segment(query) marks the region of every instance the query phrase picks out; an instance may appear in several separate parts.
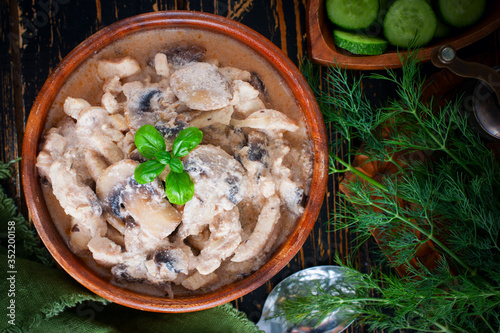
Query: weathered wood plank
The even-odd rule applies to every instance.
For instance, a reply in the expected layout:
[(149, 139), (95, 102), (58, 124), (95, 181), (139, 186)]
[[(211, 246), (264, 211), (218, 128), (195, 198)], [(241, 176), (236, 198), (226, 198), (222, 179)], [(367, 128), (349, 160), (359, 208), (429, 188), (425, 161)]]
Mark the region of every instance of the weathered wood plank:
[(0, 16), (7, 19), (1, 20), (0, 37), (0, 70), (1, 78), (0, 91), (2, 114), (0, 121), (0, 127), (5, 130), (0, 132), (0, 139), (3, 144), (0, 153), (0, 157), (2, 161), (7, 161), (18, 156), (14, 155), (17, 150), (16, 133), (12, 133), (15, 128), (15, 112), (13, 72), (12, 52), (10, 47), (11, 41), (15, 42), (16, 36), (9, 34), (9, 6), (2, 6), (0, 9)]
[(20, 4), (22, 35), (21, 59), (22, 65), (21, 69), (24, 91), (24, 99), (26, 107), (25, 113), (28, 114), (38, 92), (49, 74), (62, 59), (68, 53), (81, 42), (101, 28), (119, 20), (138, 14), (160, 10), (177, 8), (174, 0), (163, 2), (153, 0), (136, 2), (118, 0), (114, 1), (99, 1), (101, 0), (79, 2), (70, 0), (47, 1), (47, 5), (42, 1), (32, 2), (24, 1)]

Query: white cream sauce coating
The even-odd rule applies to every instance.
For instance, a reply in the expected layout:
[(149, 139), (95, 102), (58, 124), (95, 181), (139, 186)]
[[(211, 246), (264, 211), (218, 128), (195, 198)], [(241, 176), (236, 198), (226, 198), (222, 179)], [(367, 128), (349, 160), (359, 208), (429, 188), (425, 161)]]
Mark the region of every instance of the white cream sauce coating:
[[(114, 283), (149, 293), (173, 296), (212, 290), (242, 277), (261, 267), (276, 248), (288, 235), (303, 212), (312, 176), (312, 146), (295, 101), (276, 74), (246, 47), (207, 32), (174, 30), (135, 36), (104, 50), (81, 68), (61, 92), (51, 111), (37, 161), (37, 166), (50, 212), (59, 231), (67, 240), (69, 247), (102, 274), (109, 276)], [(143, 160), (134, 144), (134, 133), (144, 124), (154, 125), (166, 139), (168, 151), (179, 131), (190, 126), (199, 127), (204, 133), (203, 142), (182, 160), (185, 169), (195, 184), (195, 193), (192, 200), (181, 206), (172, 205), (166, 198), (163, 187), (168, 168), (152, 183), (143, 185), (137, 183), (133, 176), (134, 169)], [(154, 45), (168, 45), (161, 49), (147, 47), (140, 51), (133, 47), (135, 37), (143, 40), (156, 39)], [(236, 50), (249, 61), (235, 65), (230, 52)], [(217, 43), (223, 43), (230, 55), (215, 53)]]

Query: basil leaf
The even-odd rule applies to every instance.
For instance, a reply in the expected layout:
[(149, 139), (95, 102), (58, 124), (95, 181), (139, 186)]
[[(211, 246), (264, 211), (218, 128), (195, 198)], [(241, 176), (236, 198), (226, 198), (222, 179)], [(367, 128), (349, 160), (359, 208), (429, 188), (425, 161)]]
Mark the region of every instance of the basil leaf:
[(174, 141), (172, 151), (173, 155), (177, 157), (181, 157), (185, 156), (192, 150), (202, 141), (203, 135), (202, 131), (195, 127), (190, 127), (180, 131), (179, 134)]
[(154, 179), (154, 178), (161, 174), (164, 169), (166, 165), (161, 163), (156, 160), (149, 160), (145, 162), (138, 165), (134, 171), (134, 176), (136, 181), (141, 184), (151, 183)]
[(164, 151), (160, 151), (155, 154), (156, 159), (161, 163), (166, 165), (169, 164), (172, 158), (170, 152)]
[(192, 199), (194, 192), (194, 184), (191, 179), (189, 175), (185, 172), (179, 173), (174, 172), (170, 172), (167, 176), (165, 186), (165, 192), (168, 199), (172, 204), (181, 205)]
[(136, 133), (134, 138), (135, 144), (141, 154), (146, 158), (154, 158), (156, 153), (160, 151), (165, 151), (166, 147), (165, 141), (163, 137), (154, 126), (150, 125), (143, 125)]
[(183, 165), (180, 159), (176, 157), (175, 157), (170, 160), (170, 167), (172, 171), (177, 173), (181, 173), (184, 171), (183, 166)]

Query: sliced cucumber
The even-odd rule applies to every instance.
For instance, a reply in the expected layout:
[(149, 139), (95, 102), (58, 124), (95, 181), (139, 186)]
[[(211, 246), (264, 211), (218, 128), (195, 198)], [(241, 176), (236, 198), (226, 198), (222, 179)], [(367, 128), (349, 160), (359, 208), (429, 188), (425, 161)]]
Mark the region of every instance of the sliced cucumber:
[(370, 24), (376, 20), (379, 10), (379, 0), (327, 0), (326, 4), (326, 8), (329, 19), (336, 25), (345, 29), (366, 29)]
[(383, 53), (387, 50), (388, 42), (380, 38), (369, 36), (338, 30), (333, 30), (334, 41), (335, 45), (348, 51), (355, 54), (364, 55), (378, 55)]
[(461, 28), (469, 26), (477, 22), (482, 16), (486, 10), (486, 0), (438, 0), (438, 6), (439, 13), (445, 22), (454, 27)]
[(387, 40), (393, 45), (401, 47), (415, 47), (427, 44), (433, 38), (437, 25), (436, 15), (429, 4), (426, 0), (398, 0), (390, 7), (384, 20), (384, 34)]

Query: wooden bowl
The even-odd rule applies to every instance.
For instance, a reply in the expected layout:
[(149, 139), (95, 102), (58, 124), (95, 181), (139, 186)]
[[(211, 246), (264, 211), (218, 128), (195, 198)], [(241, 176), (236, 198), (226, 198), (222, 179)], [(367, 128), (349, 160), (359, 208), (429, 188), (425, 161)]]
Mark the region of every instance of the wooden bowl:
[[(331, 65), (340, 64), (341, 67), (346, 69), (369, 70), (377, 70), (387, 68), (397, 68), (401, 67), (400, 56), (395, 48), (391, 48), (384, 54), (373, 56), (356, 55), (335, 46), (332, 33), (333, 25), (329, 20), (326, 14), (325, 0), (310, 0), (308, 5), (306, 25), (308, 37), (307, 38), (309, 57), (317, 63), (324, 65)], [(471, 44), (476, 41), (486, 36), (500, 27), (500, 1), (490, 1), (488, 5), (489, 7), (486, 14), (478, 23), (471, 27), (449, 37), (436, 39), (426, 46), (421, 49), (418, 56), (423, 61), (429, 61), (432, 49), (439, 45), (448, 44), (452, 45), (457, 50)], [(404, 58), (407, 52), (402, 50), (400, 53)]]
[[(103, 29), (86, 40), (70, 53), (53, 72), (43, 86), (30, 113), (25, 133), (22, 152), (22, 169), (23, 185), (30, 214), (36, 228), (44, 244), (61, 267), (80, 283), (97, 294), (111, 301), (130, 307), (143, 310), (159, 312), (187, 312), (205, 309), (220, 305), (247, 294), (263, 284), (284, 267), (300, 249), (316, 222), (323, 200), (326, 188), (328, 158), (326, 132), (318, 105), (307, 83), (295, 65), (273, 44), (258, 33), (243, 25), (231, 20), (210, 14), (181, 11), (170, 11), (145, 14), (123, 20)], [(77, 256), (71, 252), (52, 221), (43, 196), (39, 177), (35, 164), (40, 142), (49, 110), (59, 90), (77, 68), (92, 55), (111, 43), (136, 32), (159, 28), (163, 29), (180, 28), (201, 29), (226, 36), (247, 45), (274, 68), (288, 86), (300, 107), (313, 142), (314, 158), (313, 176), (310, 194), (304, 213), (289, 236), (261, 268), (242, 279), (212, 292), (186, 297), (171, 299), (146, 295), (124, 289), (111, 284), (109, 280), (98, 275)]]

